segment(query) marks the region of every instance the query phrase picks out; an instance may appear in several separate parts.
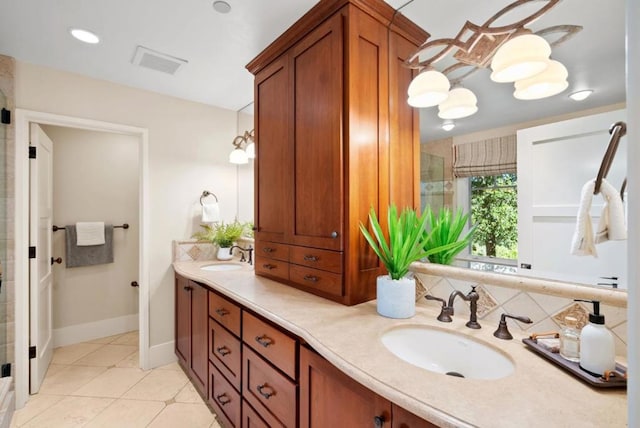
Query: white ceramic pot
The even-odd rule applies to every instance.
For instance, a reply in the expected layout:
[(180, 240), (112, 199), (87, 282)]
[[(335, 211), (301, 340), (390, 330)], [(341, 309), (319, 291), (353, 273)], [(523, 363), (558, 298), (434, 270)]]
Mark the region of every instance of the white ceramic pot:
[(405, 277), (398, 280), (392, 280), (389, 275), (377, 277), (377, 310), (380, 315), (391, 318), (409, 318), (415, 315), (415, 279)]
[(230, 247), (219, 247), (218, 249), (216, 258), (219, 260), (231, 260), (233, 256), (230, 251)]

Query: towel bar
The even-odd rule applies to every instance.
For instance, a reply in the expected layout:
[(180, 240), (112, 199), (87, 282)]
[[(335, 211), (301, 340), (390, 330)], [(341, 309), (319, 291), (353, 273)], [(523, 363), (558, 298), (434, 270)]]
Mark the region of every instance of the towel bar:
[[(129, 224), (125, 223), (121, 225), (114, 225), (113, 228), (118, 228), (127, 229), (130, 227)], [(53, 232), (55, 232), (59, 230), (65, 230), (65, 227), (61, 227), (54, 225), (52, 227)]]

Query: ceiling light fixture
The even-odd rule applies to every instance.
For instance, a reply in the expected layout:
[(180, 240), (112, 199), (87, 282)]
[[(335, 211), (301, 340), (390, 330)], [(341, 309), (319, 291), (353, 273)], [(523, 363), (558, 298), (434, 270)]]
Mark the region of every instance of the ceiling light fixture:
[[(408, 103), (414, 107), (427, 107), (439, 105), (439, 117), (446, 119), (466, 117), (477, 112), (477, 98), (468, 88), (457, 88), (450, 91), (447, 97), (443, 96), (444, 88), (458, 85), (467, 77), (479, 69), (492, 67), (491, 80), (499, 82), (516, 82), (516, 99), (536, 99), (556, 94), (566, 89), (566, 68), (550, 58), (552, 48), (567, 40), (576, 33), (582, 30), (582, 26), (568, 25), (557, 25), (541, 29), (534, 33), (525, 26), (537, 20), (562, 0), (516, 0), (491, 17), (482, 26), (467, 21), (455, 38), (443, 38), (425, 42), (404, 62), (407, 67), (423, 71), (412, 80), (408, 90)], [(513, 23), (499, 26), (495, 25), (504, 16), (518, 16), (513, 11), (521, 6), (537, 6), (538, 2), (542, 4), (529, 15)], [(435, 70), (435, 64), (445, 58), (447, 66), (441, 71)], [(548, 75), (543, 74), (536, 80), (529, 80), (549, 69)]]
[(582, 101), (589, 97), (594, 91), (591, 89), (585, 89), (587, 90), (582, 90), (574, 92), (568, 95), (569, 97), (575, 101)]
[(446, 120), (442, 123), (441, 127), (443, 130), (448, 132), (449, 131), (453, 130), (455, 127), (455, 123), (451, 120)]
[(249, 131), (245, 131), (243, 135), (236, 136), (232, 143), (234, 147), (233, 151), (229, 154), (229, 162), (235, 164), (247, 164), (249, 159), (255, 158), (254, 130)]
[(225, 1), (214, 1), (212, 5), (214, 10), (218, 12), (218, 13), (225, 14), (229, 13), (231, 10), (231, 5)]
[(90, 31), (78, 28), (71, 28), (69, 31), (72, 36), (76, 39), (85, 43), (92, 44), (96, 44), (100, 42), (100, 38), (94, 33)]

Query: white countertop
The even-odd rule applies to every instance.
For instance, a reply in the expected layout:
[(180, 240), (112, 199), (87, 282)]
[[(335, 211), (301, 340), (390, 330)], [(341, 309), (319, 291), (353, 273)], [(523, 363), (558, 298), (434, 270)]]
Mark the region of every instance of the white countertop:
[[(627, 397), (625, 389), (607, 389), (591, 387), (526, 348), (515, 328), (510, 329), (515, 339), (508, 341), (495, 338), (492, 334), (497, 326), (480, 322), (482, 329), (473, 331), (464, 325), (468, 319), (454, 316), (453, 323), (438, 323), (439, 302), (418, 301), (415, 317), (405, 320), (388, 319), (377, 314), (375, 301), (349, 307), (298, 290), (268, 279), (256, 276), (251, 268), (225, 272), (210, 272), (199, 269), (209, 262), (175, 262), (173, 266), (178, 274), (207, 285), (263, 316), (303, 339), (320, 354), (341, 370), (371, 390), (440, 427), (466, 427), (473, 426), (490, 428), (509, 427), (578, 427), (610, 428), (627, 426)], [(428, 371), (404, 362), (386, 349), (380, 340), (381, 334), (399, 325), (426, 325), (458, 332), (500, 349), (515, 362), (515, 373), (507, 377), (494, 380), (461, 379)]]

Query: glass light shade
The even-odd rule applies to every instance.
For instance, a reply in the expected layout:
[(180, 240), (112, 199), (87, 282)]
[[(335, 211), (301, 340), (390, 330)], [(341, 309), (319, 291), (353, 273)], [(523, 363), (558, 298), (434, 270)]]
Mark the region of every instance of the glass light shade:
[(557, 61), (551, 60), (547, 69), (536, 75), (527, 79), (520, 80), (515, 82), (515, 88), (514, 97), (523, 100), (532, 100), (546, 98), (557, 94), (565, 90), (568, 86), (567, 78), (568, 72), (564, 65)]
[(439, 104), (439, 111), (438, 116), (443, 119), (457, 119), (470, 116), (477, 112), (477, 99), (473, 92), (465, 88), (455, 88), (450, 91), (447, 99)]
[(491, 64), (492, 73), (490, 77), (494, 82), (513, 82), (531, 77), (543, 71), (547, 68), (551, 52), (551, 48), (548, 42), (542, 37), (532, 34), (524, 34), (509, 40), (500, 47), (493, 57)]
[(255, 159), (256, 156), (255, 151), (255, 143), (252, 142), (248, 144), (245, 150), (245, 152), (248, 158), (251, 159)]
[(237, 148), (230, 153), (229, 158), (229, 162), (235, 164), (247, 164), (248, 162), (248, 158), (247, 154), (244, 150)]
[(433, 70), (428, 70), (417, 75), (410, 84), (408, 90), (408, 104), (417, 108), (429, 107), (437, 105), (447, 98), (450, 86), (450, 82), (443, 73)]

